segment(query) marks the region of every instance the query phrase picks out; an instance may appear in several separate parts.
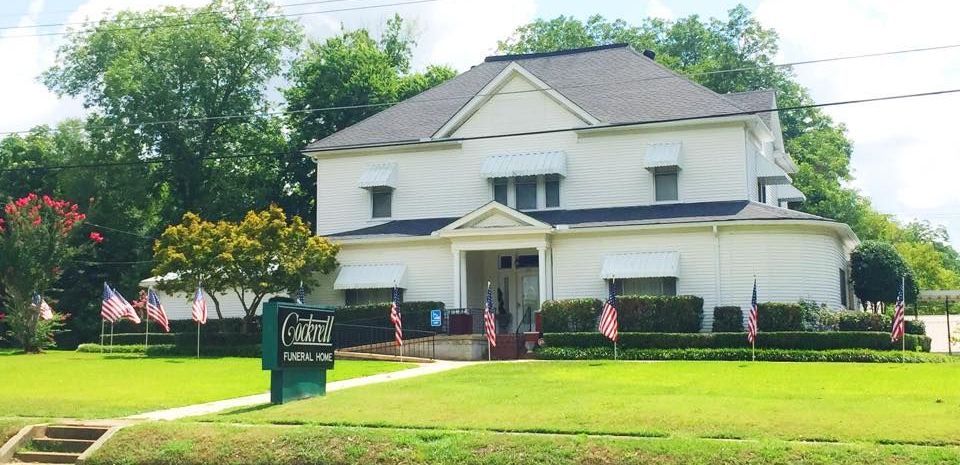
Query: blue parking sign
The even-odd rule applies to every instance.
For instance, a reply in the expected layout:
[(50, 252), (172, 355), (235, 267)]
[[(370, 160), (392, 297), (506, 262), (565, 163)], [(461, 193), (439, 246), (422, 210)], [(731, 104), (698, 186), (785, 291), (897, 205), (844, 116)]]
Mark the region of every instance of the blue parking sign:
[(430, 319), (432, 327), (438, 327), (442, 326), (442, 311), (439, 309), (431, 310)]

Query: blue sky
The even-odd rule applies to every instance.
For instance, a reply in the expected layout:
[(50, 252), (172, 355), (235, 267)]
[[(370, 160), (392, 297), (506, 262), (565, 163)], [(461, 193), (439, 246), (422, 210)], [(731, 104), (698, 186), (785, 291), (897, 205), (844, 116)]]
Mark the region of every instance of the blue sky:
[[(960, 146), (953, 142), (960, 97), (954, 95), (830, 108), (824, 111), (846, 125), (856, 147), (852, 161), (856, 179), (850, 184), (867, 194), (879, 209), (905, 220), (917, 218), (947, 225), (956, 245), (960, 244)], [(321, 39), (336, 33), (341, 27), (378, 29), (396, 11), (414, 24), (419, 38), (413, 64), (443, 63), (464, 70), (495, 51), (497, 42), (519, 26), (539, 17), (551, 18), (563, 14), (584, 18), (596, 13), (638, 24), (647, 15), (673, 19), (691, 14), (724, 17), (737, 1), (654, 0), (441, 0), (430, 3), (360, 11), (307, 15), (299, 18), (310, 38)], [(931, 0), (755, 0), (743, 2), (766, 27), (775, 28), (781, 37), (778, 62), (784, 62), (960, 43), (954, 20), (960, 16), (960, 3)], [(955, 49), (795, 67), (796, 76), (818, 103), (960, 87), (960, 48)], [(39, 73), (55, 63), (55, 52), (63, 37), (13, 37), (62, 30), (54, 29), (0, 29), (0, 58), (4, 71), (0, 76), (0, 131), (20, 130), (84, 113), (78, 101), (57, 98), (36, 81)], [(80, 21), (124, 8), (146, 9), (163, 5), (201, 6), (206, 0), (7, 0), (0, 3), (0, 28)], [(396, 2), (400, 0), (345, 0), (341, 2), (285, 8), (285, 12), (294, 13)], [(278, 4), (301, 3), (305, 0), (276, 0)]]

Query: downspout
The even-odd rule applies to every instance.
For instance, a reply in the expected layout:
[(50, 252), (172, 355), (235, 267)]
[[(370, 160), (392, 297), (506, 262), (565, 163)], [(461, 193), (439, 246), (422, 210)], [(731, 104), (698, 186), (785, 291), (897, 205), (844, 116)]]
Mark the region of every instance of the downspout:
[(714, 257), (715, 279), (715, 306), (722, 306), (722, 297), (721, 292), (722, 287), (721, 280), (721, 259), (720, 252), (719, 229), (717, 225), (713, 225), (712, 227), (714, 242)]

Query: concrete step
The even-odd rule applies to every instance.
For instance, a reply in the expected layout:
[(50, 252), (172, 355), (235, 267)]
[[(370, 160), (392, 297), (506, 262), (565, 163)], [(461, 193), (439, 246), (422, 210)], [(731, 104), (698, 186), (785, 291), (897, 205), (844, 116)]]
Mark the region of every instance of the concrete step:
[(23, 451), (15, 453), (14, 458), (19, 461), (24, 462), (47, 463), (71, 464), (76, 462), (80, 454), (76, 453), (50, 452)]
[(76, 439), (51, 438), (47, 437), (42, 437), (33, 439), (30, 446), (31, 450), (47, 452), (57, 452), (80, 453), (84, 452), (87, 448), (95, 442), (94, 440)]
[(108, 429), (107, 427), (95, 426), (63, 425), (53, 425), (46, 428), (45, 437), (53, 439), (68, 439), (91, 440), (96, 440), (105, 433)]

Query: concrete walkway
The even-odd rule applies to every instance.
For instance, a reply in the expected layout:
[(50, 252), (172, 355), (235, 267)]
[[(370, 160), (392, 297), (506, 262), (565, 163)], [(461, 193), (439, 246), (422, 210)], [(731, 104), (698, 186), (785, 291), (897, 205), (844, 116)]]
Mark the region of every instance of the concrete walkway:
[[(210, 414), (241, 407), (246, 407), (270, 403), (269, 393), (254, 395), (181, 407), (138, 414), (126, 418), (136, 420), (174, 420), (183, 418)], [(475, 364), (476, 362), (438, 361), (422, 364), (417, 367), (399, 371), (327, 383), (327, 393), (357, 387), (410, 378), (447, 371)]]

